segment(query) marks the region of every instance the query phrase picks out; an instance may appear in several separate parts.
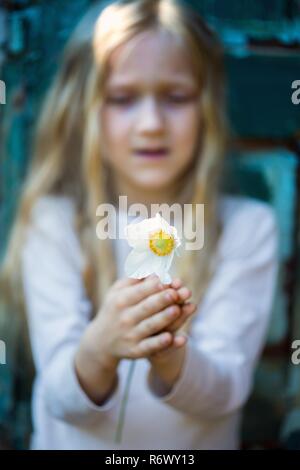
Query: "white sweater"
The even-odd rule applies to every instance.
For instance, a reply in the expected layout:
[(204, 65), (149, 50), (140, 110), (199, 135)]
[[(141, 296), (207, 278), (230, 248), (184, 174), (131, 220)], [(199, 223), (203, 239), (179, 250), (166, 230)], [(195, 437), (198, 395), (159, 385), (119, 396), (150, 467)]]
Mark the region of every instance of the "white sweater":
[[(217, 252), (217, 269), (193, 322), (182, 373), (170, 392), (162, 397), (157, 396), (148, 377), (150, 365), (145, 358), (136, 361), (126, 414), (122, 445), (114, 445), (114, 436), (130, 360), (121, 360), (119, 367), (117, 388), (103, 406), (96, 406), (86, 395), (79, 385), (74, 369), (74, 354), (90, 318), (91, 306), (84, 289), (81, 274), (83, 259), (77, 236), (73, 226), (74, 208), (72, 201), (65, 197), (46, 196), (40, 199), (33, 209), (33, 222), (29, 228), (23, 249), (22, 270), (32, 350), (37, 372), (33, 395), (33, 414), (34, 432), (31, 445), (33, 449), (187, 449), (235, 449), (239, 447), (239, 428), (241, 409), (250, 394), (254, 369), (266, 335), (277, 274), (277, 229), (273, 213), (267, 205), (245, 198), (221, 197), (220, 212), (224, 226)], [(115, 244), (119, 278), (124, 276), (123, 269), (125, 258), (130, 249), (125, 240), (117, 240)]]

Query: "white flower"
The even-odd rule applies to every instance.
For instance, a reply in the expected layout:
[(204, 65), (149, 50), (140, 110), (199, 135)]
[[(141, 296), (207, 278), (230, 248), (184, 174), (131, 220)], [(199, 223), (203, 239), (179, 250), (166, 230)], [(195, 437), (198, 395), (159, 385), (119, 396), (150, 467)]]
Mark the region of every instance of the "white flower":
[(125, 227), (125, 235), (129, 244), (133, 249), (129, 254), (125, 262), (125, 272), (128, 277), (139, 279), (144, 278), (154, 273), (160, 278), (161, 282), (166, 284), (171, 283), (172, 279), (168, 272), (170, 268), (175, 252), (178, 256), (178, 247), (182, 244), (178, 237), (176, 228), (168, 224), (158, 212), (155, 217), (143, 220), (142, 222), (130, 224)]

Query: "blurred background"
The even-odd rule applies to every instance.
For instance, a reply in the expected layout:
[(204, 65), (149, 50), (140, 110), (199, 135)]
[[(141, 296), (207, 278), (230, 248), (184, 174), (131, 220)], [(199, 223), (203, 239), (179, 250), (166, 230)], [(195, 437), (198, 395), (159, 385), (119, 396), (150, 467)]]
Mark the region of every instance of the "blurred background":
[[(300, 154), (300, 104), (292, 103), (293, 82), (300, 79), (300, 0), (185, 0), (197, 8), (207, 21), (218, 33), (224, 45), (228, 84), (228, 109), (234, 137), (228, 158), (227, 190), (266, 201), (274, 207), (280, 228), (280, 274), (266, 346), (256, 372), (254, 391), (245, 409), (242, 429), (243, 448), (284, 449), (300, 448), (300, 367), (291, 363), (292, 342), (300, 337), (299, 230)], [(6, 84), (6, 104), (0, 104), (0, 257), (4, 253), (20, 190), (31, 155), (32, 133), (42, 98), (56, 69), (64, 45), (74, 26), (93, 2), (88, 0), (0, 0), (0, 78)], [(6, 344), (6, 364), (0, 364), (0, 448), (27, 449), (31, 430), (30, 404), (32, 379), (34, 373), (27, 341), (26, 327), (19, 316), (8, 310), (0, 300), (0, 340)]]

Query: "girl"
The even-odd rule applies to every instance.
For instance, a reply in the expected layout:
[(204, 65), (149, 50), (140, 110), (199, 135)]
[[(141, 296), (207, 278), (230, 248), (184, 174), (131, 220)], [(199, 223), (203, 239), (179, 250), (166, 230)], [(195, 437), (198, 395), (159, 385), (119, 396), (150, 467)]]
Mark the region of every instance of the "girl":
[[(263, 203), (221, 195), (219, 182), (228, 135), (224, 107), (224, 85), (221, 48), (214, 35), (195, 12), (173, 0), (132, 0), (94, 6), (77, 28), (66, 49), (62, 64), (45, 104), (38, 128), (34, 158), (9, 246), (3, 272), (15, 292), (18, 278), (22, 283), (36, 373), (33, 400), (34, 435), (32, 449), (239, 449), (240, 410), (250, 394), (253, 371), (263, 344), (269, 318), (277, 268), (276, 226), (271, 210)], [(124, 277), (124, 261), (129, 249), (125, 240), (101, 240), (95, 235), (97, 206), (108, 201), (116, 207), (119, 195), (127, 196), (129, 205), (142, 202), (148, 209), (153, 203), (180, 204), (191, 203), (192, 211), (185, 223), (192, 224), (196, 204), (205, 204), (205, 242), (203, 250), (185, 251), (175, 266), (176, 280), (163, 286), (155, 275), (139, 280)], [(136, 362), (127, 408), (122, 444), (113, 441), (128, 369), (132, 360)], [(119, 224), (124, 224), (126, 213), (118, 210)]]

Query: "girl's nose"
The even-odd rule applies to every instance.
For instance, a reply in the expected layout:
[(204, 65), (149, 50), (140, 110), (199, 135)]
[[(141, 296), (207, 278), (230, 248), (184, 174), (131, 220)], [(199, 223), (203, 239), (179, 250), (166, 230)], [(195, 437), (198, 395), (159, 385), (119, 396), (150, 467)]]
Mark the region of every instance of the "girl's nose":
[(137, 117), (137, 128), (138, 132), (149, 133), (157, 133), (162, 132), (164, 127), (164, 123), (163, 114), (159, 103), (156, 98), (150, 97), (146, 97), (141, 104), (139, 115)]

